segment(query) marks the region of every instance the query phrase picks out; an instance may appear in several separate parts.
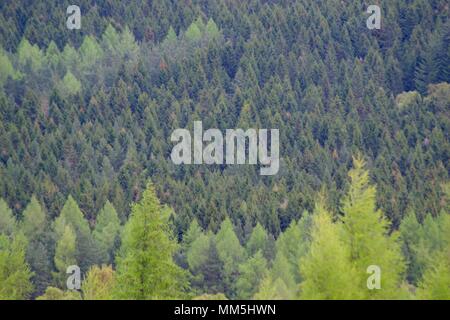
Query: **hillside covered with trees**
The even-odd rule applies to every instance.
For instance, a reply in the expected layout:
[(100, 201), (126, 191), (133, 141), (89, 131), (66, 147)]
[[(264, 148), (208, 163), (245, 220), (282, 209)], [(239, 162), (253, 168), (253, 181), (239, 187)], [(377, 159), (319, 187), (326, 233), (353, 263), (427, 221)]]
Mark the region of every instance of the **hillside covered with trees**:
[[(80, 30), (66, 29), (68, 2), (9, 0), (0, 2), (0, 299), (450, 299), (450, 37), (449, 6), (446, 0), (410, 0), (376, 1), (383, 11), (380, 31), (366, 28), (368, 1), (294, 0), (100, 1), (79, 0), (83, 22)], [(277, 128), (280, 133), (280, 170), (275, 176), (260, 176), (257, 165), (173, 165), (171, 134), (177, 128), (193, 128), (194, 121), (202, 121), (205, 128)], [(81, 290), (68, 290), (66, 268), (77, 264), (82, 272)], [(369, 290), (367, 268), (373, 264), (381, 269), (381, 290)]]

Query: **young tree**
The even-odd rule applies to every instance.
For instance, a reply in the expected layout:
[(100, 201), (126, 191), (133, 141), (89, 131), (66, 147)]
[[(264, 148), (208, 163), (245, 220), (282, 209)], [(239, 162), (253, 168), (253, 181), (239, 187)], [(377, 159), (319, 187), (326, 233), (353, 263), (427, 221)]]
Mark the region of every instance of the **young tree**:
[(421, 281), (417, 290), (417, 298), (425, 300), (450, 300), (450, 261), (448, 253), (441, 253), (437, 254), (435, 258), (426, 270)]
[(239, 266), (239, 275), (236, 283), (237, 297), (240, 299), (248, 299), (252, 298), (258, 289), (260, 281), (266, 276), (268, 272), (267, 267), (267, 262), (263, 255), (261, 250), (259, 250), (251, 257), (247, 261), (243, 263)]
[(70, 290), (64, 291), (58, 288), (52, 287), (48, 287), (43, 295), (36, 298), (36, 300), (81, 300), (81, 296), (79, 292)]
[(358, 288), (360, 280), (358, 279), (359, 275), (350, 261), (350, 248), (341, 238), (342, 224), (338, 223), (333, 223), (330, 215), (325, 209), (321, 203), (317, 203), (313, 219), (312, 240), (309, 253), (305, 256), (300, 265), (301, 271), (304, 280), (301, 284), (300, 293), (300, 299), (317, 299), (321, 300), (348, 299), (354, 299), (361, 298)]
[(17, 235), (8, 237), (6, 234), (0, 234), (0, 300), (5, 300), (9, 299), (14, 300), (18, 300), (27, 299), (33, 290), (33, 286), (31, 282), (32, 273), (25, 260), (26, 248), (26, 240), (22, 233), (18, 233)]
[(17, 74), (6, 52), (0, 46), (0, 87), (5, 83), (9, 76), (13, 79), (17, 79)]
[(450, 215), (447, 213), (442, 213), (439, 222), (442, 229), (441, 238), (442, 249), (435, 251), (432, 258), (427, 265), (417, 291), (417, 296), (419, 299), (436, 300), (450, 300)]
[(288, 288), (286, 284), (282, 279), (278, 278), (274, 281), (270, 275), (268, 275), (262, 279), (257, 293), (253, 297), (254, 300), (289, 300), (294, 298), (292, 291)]
[(17, 48), (18, 60), (19, 64), (23, 67), (29, 64), (31, 71), (35, 72), (41, 69), (45, 60), (44, 61), (44, 56), (42, 52), (37, 45), (31, 45), (27, 39), (23, 38), (19, 45), (18, 50)]
[(13, 215), (12, 211), (4, 200), (0, 198), (0, 234), (12, 235), (16, 229), (16, 220), (14, 216)]
[(238, 266), (246, 259), (246, 254), (237, 237), (230, 219), (226, 218), (222, 223), (219, 231), (216, 236), (216, 245), (218, 254), (220, 259), (224, 265), (223, 281), (225, 288), (225, 294), (229, 297), (233, 298), (235, 294), (236, 279), (239, 273)]
[(218, 254), (214, 237), (210, 231), (208, 234), (200, 234), (191, 244), (187, 252), (187, 262), (192, 275), (191, 284), (194, 294), (203, 293), (205, 292), (210, 294), (223, 293), (224, 291), (223, 276), (224, 270), (224, 266)]
[(109, 201), (107, 201), (102, 209), (97, 216), (95, 228), (93, 232), (93, 238), (99, 243), (100, 249), (102, 253), (102, 257), (105, 257), (103, 262), (108, 263), (112, 262), (113, 256), (114, 247), (116, 240), (119, 235), (120, 229), (120, 221), (117, 213), (115, 209)]
[(251, 234), (249, 239), (246, 244), (247, 253), (251, 256), (255, 254), (259, 251), (260, 251), (265, 254), (266, 254), (266, 250), (268, 249), (268, 236), (264, 228), (258, 223), (257, 224)]
[(57, 244), (66, 232), (67, 234), (66, 226), (70, 226), (74, 234), (76, 240), (75, 243), (75, 259), (83, 272), (87, 271), (91, 265), (98, 264), (99, 260), (101, 257), (97, 243), (93, 240), (90, 228), (88, 223), (73, 197), (70, 194), (59, 216), (54, 221), (53, 225)]
[(64, 231), (62, 235), (57, 242), (56, 245), (54, 260), (55, 266), (58, 272), (54, 273), (54, 277), (59, 286), (64, 287), (66, 286), (66, 280), (67, 276), (66, 272), (68, 267), (74, 265), (78, 265), (77, 259), (76, 238), (76, 234), (71, 225), (65, 225)]
[(23, 216), (22, 220), (20, 224), (20, 228), (29, 241), (34, 241), (38, 239), (43, 236), (46, 231), (47, 225), (47, 219), (46, 214), (42, 208), (34, 195), (33, 195), (29, 203), (23, 212)]
[[(396, 235), (389, 236), (389, 223), (384, 217), (381, 211), (376, 209), (376, 187), (369, 184), (369, 175), (368, 171), (364, 169), (365, 163), (361, 158), (356, 157), (352, 159), (354, 168), (350, 170), (349, 174), (351, 181), (350, 188), (342, 203), (342, 210), (345, 214), (342, 218), (345, 234), (344, 238), (350, 249), (350, 258), (353, 266), (358, 273), (360, 282), (358, 288), (365, 298), (394, 298), (398, 297), (401, 290), (403, 272), (405, 271), (405, 264), (401, 252), (401, 248), (398, 239)], [(367, 268), (372, 265), (378, 266), (382, 272), (381, 277), (381, 289), (371, 290), (367, 287)]]
[(173, 257), (177, 249), (177, 244), (169, 227), (166, 215), (161, 215), (161, 207), (153, 185), (149, 183), (140, 201), (132, 205), (132, 211), (128, 221), (125, 226), (122, 238), (122, 246), (116, 259), (117, 267), (117, 280), (114, 292), (116, 297), (122, 299), (169, 299), (178, 298), (182, 296), (186, 286), (184, 271), (174, 263)]
[(114, 272), (111, 266), (94, 266), (89, 269), (82, 285), (83, 300), (108, 300), (112, 299), (113, 290), (114, 286)]
[(69, 96), (74, 95), (80, 92), (81, 90), (81, 82), (69, 71), (68, 71), (62, 80), (59, 86), (59, 89), (62, 95), (66, 97)]
[(50, 237), (47, 217), (45, 212), (40, 205), (35, 196), (33, 196), (23, 213), (23, 218), (20, 224), (20, 229), (24, 234), (28, 241), (26, 256), (26, 258), (34, 274), (33, 281), (36, 291), (34, 294), (42, 294), (43, 292), (51, 282), (51, 273), (50, 256), (48, 251), (48, 247), (50, 242)]

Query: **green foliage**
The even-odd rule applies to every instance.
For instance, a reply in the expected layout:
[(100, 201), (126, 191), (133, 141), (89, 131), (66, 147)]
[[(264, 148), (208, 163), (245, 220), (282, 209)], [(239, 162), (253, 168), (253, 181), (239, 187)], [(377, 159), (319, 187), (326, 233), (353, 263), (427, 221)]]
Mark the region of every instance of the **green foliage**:
[(62, 80), (60, 84), (59, 89), (62, 95), (65, 96), (71, 96), (77, 94), (81, 92), (81, 82), (69, 71), (68, 71)]
[(38, 300), (81, 300), (81, 296), (79, 292), (75, 291), (62, 291), (61, 289), (54, 287), (48, 287), (43, 295), (36, 298)]
[(214, 39), (220, 36), (220, 31), (216, 24), (212, 18), (210, 18), (207, 23), (206, 28), (206, 33), (209, 38)]
[(279, 278), (277, 278), (274, 282), (271, 276), (267, 276), (262, 279), (259, 288), (258, 292), (254, 295), (253, 300), (290, 300), (294, 298), (291, 291), (287, 286), (284, 281)]
[(261, 253), (266, 253), (269, 248), (268, 247), (269, 245), (268, 240), (269, 242), (268, 236), (266, 232), (262, 226), (258, 223), (253, 230), (251, 234), (249, 239), (246, 244), (246, 248), (249, 256), (251, 256), (255, 254), (259, 251), (263, 252)]
[(416, 294), (419, 299), (428, 300), (450, 300), (450, 263), (448, 253), (437, 255), (436, 257), (425, 272), (417, 290)]
[(166, 43), (172, 43), (177, 40), (177, 36), (175, 32), (175, 31), (171, 25), (167, 33), (166, 37), (164, 41)]
[(8, 205), (4, 200), (0, 198), (0, 234), (12, 235), (14, 232), (16, 228), (16, 221), (11, 209), (10, 209)]
[(47, 230), (48, 222), (46, 214), (40, 205), (35, 196), (32, 196), (30, 202), (23, 212), (23, 216), (22, 220), (20, 224), (20, 228), (29, 241), (35, 241), (44, 236), (44, 234)]
[(31, 71), (36, 72), (42, 68), (45, 61), (44, 56), (42, 52), (37, 45), (31, 45), (29, 41), (24, 38), (19, 45), (17, 51), (18, 57), (18, 61), (21, 66), (24, 67), (28, 65), (31, 69)]
[(202, 32), (199, 26), (198, 21), (194, 21), (188, 28), (185, 33), (186, 38), (190, 41), (196, 41), (200, 40), (202, 36)]
[(13, 78), (11, 79), (15, 79), (17, 78), (17, 74), (6, 52), (0, 47), (0, 86), (2, 86), (8, 78), (9, 77)]
[(91, 36), (85, 37), (81, 46), (79, 50), (81, 57), (81, 68), (85, 70), (85, 72), (92, 72), (92, 68), (98, 61), (102, 59), (103, 51), (99, 44), (97, 43), (96, 39)]
[(104, 266), (100, 267), (96, 266), (92, 266), (88, 271), (82, 285), (83, 300), (111, 300), (114, 286), (114, 272), (111, 266)]
[(109, 201), (107, 201), (102, 209), (97, 216), (95, 228), (93, 231), (93, 238), (99, 243), (103, 256), (105, 256), (105, 262), (112, 262), (115, 243), (116, 243), (118, 238), (121, 227), (119, 218), (117, 213), (115, 209)]
[(223, 274), (225, 289), (224, 293), (229, 297), (234, 297), (236, 280), (239, 272), (238, 267), (246, 258), (246, 254), (237, 237), (233, 228), (231, 221), (227, 218), (222, 223), (219, 231), (216, 236), (216, 244), (218, 255), (224, 266)]
[(204, 294), (193, 298), (192, 300), (228, 300), (224, 294), (220, 293), (216, 294)]
[(239, 266), (239, 275), (236, 284), (237, 297), (240, 299), (248, 299), (252, 298), (258, 289), (260, 281), (266, 276), (267, 272), (267, 262), (260, 250)]
[(117, 267), (117, 283), (114, 294), (118, 299), (172, 299), (182, 297), (185, 286), (184, 273), (173, 261), (173, 257), (177, 249), (177, 244), (173, 237), (166, 217), (161, 214), (161, 207), (153, 186), (150, 182), (139, 201), (133, 205), (131, 214), (125, 226), (122, 238), (122, 244), (120, 252), (116, 259)]
[[(325, 260), (323, 256), (311, 254), (313, 215), (316, 197), (322, 188), (327, 190), (329, 214), (344, 217), (332, 225), (327, 236), (338, 241), (338, 269), (350, 264), (357, 274), (354, 298), (409, 298), (404, 286), (421, 297), (443, 296), (439, 282), (446, 284), (447, 265), (442, 258), (449, 242), (444, 226), (450, 206), (449, 177), (450, 37), (445, 0), (386, 2), (383, 33), (360, 32), (361, 2), (346, 2), (345, 19), (334, 1), (270, 1), (258, 6), (242, 1), (217, 0), (211, 5), (195, 1), (188, 5), (179, 1), (101, 1), (84, 16), (82, 32), (68, 32), (63, 22), (61, 8), (45, 1), (14, 0), (2, 4), (0, 16), (0, 68), (0, 198), (0, 234), (14, 238), (23, 230), (28, 241), (25, 258), (33, 274), (31, 299), (48, 289), (48, 297), (81, 298), (78, 293), (55, 290), (67, 275), (54, 265), (55, 260), (75, 260), (85, 274), (93, 266), (111, 262), (118, 253), (116, 213), (105, 204), (109, 198), (122, 223), (128, 220), (132, 203), (141, 200), (149, 176), (165, 208), (156, 209), (167, 224), (167, 235), (174, 245), (177, 239), (184, 239), (178, 249), (170, 253), (175, 265), (190, 273), (190, 296), (224, 295), (237, 298), (239, 278), (252, 279), (247, 263), (260, 249), (269, 269), (253, 298), (282, 298), (346, 296), (302, 266)], [(174, 166), (168, 159), (173, 144), (168, 138), (175, 128), (191, 127), (200, 118), (208, 128), (279, 128), (282, 149), (279, 175), (262, 178), (254, 166)], [(347, 180), (347, 172), (356, 150), (361, 150), (370, 166), (370, 179), (376, 186)], [(381, 264), (382, 290), (367, 291), (366, 264)], [(60, 218), (68, 193), (75, 197), (69, 217)], [(322, 255), (335, 249), (315, 241), (314, 250)], [(342, 281), (341, 275), (319, 265), (317, 271)], [(123, 245), (120, 256), (132, 259), (136, 246), (128, 253)], [(401, 261), (397, 233), (399, 229), (405, 263)], [(72, 254), (66, 258), (62, 248), (69, 248)], [(156, 288), (150, 298), (161, 297)], [(64, 230), (71, 229), (74, 242)], [(328, 295), (319, 296), (322, 286)], [(355, 174), (357, 181), (365, 174)]]
[(64, 231), (59, 239), (56, 244), (55, 254), (54, 259), (54, 263), (56, 268), (58, 272), (53, 274), (58, 285), (63, 286), (65, 285), (65, 281), (67, 277), (66, 273), (67, 267), (74, 265), (78, 265), (77, 259), (76, 242), (76, 235), (73, 229), (70, 225), (65, 225)]
[[(342, 218), (345, 233), (344, 237), (350, 249), (350, 258), (354, 268), (358, 274), (357, 279), (362, 279), (358, 287), (363, 293), (365, 298), (375, 298), (390, 299), (398, 297), (400, 290), (403, 273), (405, 269), (405, 264), (402, 256), (399, 242), (396, 235), (389, 235), (389, 225), (381, 211), (376, 209), (375, 196), (376, 198), (376, 187), (369, 184), (369, 172), (364, 169), (365, 163), (361, 158), (355, 157), (353, 160), (353, 168), (350, 170), (349, 175), (351, 182), (349, 190), (342, 202), (342, 210), (344, 214)], [(378, 290), (371, 290), (367, 289), (365, 276), (367, 268), (372, 265), (380, 267), (382, 274), (382, 288)]]
[(302, 274), (305, 280), (301, 283), (300, 296), (301, 299), (323, 299), (327, 300), (344, 299), (356, 299), (361, 298), (359, 286), (359, 279), (360, 275), (350, 261), (351, 249), (341, 238), (342, 228), (342, 224), (338, 223), (333, 223), (330, 215), (319, 201), (315, 210), (313, 218), (312, 240), (310, 251), (303, 260), (301, 264)]
[(9, 237), (3, 234), (0, 234), (0, 300), (20, 300), (27, 299), (33, 290), (33, 286), (31, 282), (32, 273), (25, 260), (26, 248), (27, 243), (25, 237), (20, 233), (13, 237)]

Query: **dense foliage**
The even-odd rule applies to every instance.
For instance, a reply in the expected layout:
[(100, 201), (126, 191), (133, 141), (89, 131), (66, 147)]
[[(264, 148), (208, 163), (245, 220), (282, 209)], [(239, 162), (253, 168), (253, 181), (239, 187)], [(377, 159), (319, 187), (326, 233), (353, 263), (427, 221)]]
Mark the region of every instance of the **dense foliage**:
[[(135, 298), (152, 299), (189, 297), (208, 298), (307, 299), (450, 298), (450, 180), (450, 65), (448, 3), (444, 0), (410, 0), (378, 1), (382, 9), (382, 30), (368, 30), (366, 24), (368, 2), (231, 0), (187, 1), (77, 1), (82, 11), (82, 30), (69, 30), (65, 27), (67, 2), (11, 0), (0, 2), (0, 298), (81, 299)], [(190, 127), (199, 119), (206, 128), (278, 128), (280, 132), (280, 171), (276, 176), (260, 177), (257, 166), (194, 165), (177, 167), (170, 160), (172, 130)], [(68, 265), (79, 265), (84, 279), (80, 292), (65, 291)], [(382, 271), (382, 290), (369, 291), (366, 286), (368, 265), (379, 265)]]

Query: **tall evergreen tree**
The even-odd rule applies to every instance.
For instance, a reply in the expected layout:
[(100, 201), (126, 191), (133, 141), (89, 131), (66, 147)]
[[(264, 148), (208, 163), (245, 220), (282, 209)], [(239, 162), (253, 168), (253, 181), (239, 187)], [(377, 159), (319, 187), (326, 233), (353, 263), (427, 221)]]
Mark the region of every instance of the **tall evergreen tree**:
[(132, 211), (128, 221), (125, 226), (122, 238), (122, 246), (116, 259), (117, 267), (117, 283), (114, 293), (117, 298), (124, 299), (170, 299), (182, 297), (186, 286), (184, 271), (174, 263), (173, 257), (177, 249), (177, 244), (169, 227), (168, 217), (161, 214), (161, 206), (155, 192), (154, 186), (149, 182), (140, 201), (132, 205)]
[[(405, 270), (405, 263), (401, 254), (401, 250), (397, 234), (389, 235), (389, 224), (381, 211), (376, 209), (376, 187), (369, 184), (369, 172), (364, 168), (365, 164), (364, 160), (356, 156), (353, 160), (353, 167), (349, 173), (351, 182), (349, 190), (342, 202), (342, 210), (345, 214), (342, 218), (345, 234), (345, 240), (350, 250), (350, 258), (353, 266), (359, 276), (360, 281), (358, 288), (365, 298), (398, 298), (401, 291), (402, 277)], [(372, 265), (378, 266), (381, 270), (381, 289), (371, 290), (367, 287), (367, 268)]]

